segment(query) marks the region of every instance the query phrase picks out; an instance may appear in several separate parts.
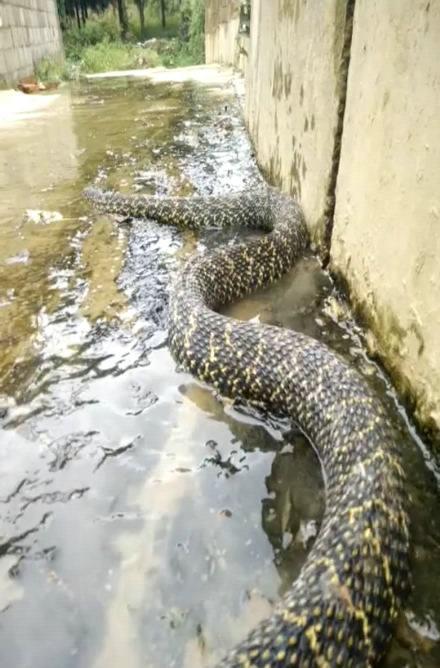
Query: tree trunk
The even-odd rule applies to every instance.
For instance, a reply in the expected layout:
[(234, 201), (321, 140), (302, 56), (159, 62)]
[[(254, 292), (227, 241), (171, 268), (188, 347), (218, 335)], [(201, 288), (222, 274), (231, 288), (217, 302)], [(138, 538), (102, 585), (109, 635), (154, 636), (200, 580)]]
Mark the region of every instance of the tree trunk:
[(145, 0), (135, 0), (139, 12), (140, 26), (140, 36), (142, 40), (146, 32), (145, 31)]
[(86, 23), (87, 14), (86, 9), (85, 2), (82, 0), (81, 0), (80, 5), (81, 17), (83, 25)]
[(78, 0), (75, 0), (75, 4), (74, 6), (78, 29), (81, 29), (81, 19), (80, 12), (78, 4)]
[(117, 0), (118, 12), (119, 21), (121, 30), (121, 37), (124, 41), (126, 39), (128, 32), (128, 16), (126, 7), (125, 0)]
[(66, 9), (65, 0), (58, 0), (57, 5), (58, 5), (58, 9), (60, 21), (60, 26), (63, 31), (66, 29)]
[(165, 0), (160, 0), (161, 19), (162, 27), (163, 28), (167, 27), (166, 26), (166, 13)]

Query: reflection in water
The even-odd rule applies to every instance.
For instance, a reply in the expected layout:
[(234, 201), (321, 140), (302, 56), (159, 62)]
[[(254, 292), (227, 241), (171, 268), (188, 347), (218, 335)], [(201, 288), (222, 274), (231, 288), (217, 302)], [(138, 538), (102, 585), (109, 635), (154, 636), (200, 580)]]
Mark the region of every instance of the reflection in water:
[[(0, 407), (0, 525), (0, 666), (51, 668), (207, 666), (265, 616), (298, 572), (319, 528), (325, 501), (319, 462), (306, 440), (291, 424), (215, 397), (210, 390), (175, 369), (166, 347), (168, 286), (178, 264), (196, 248), (209, 248), (228, 237), (212, 231), (200, 239), (144, 221), (116, 225), (113, 219), (93, 214), (80, 199), (83, 186), (93, 180), (127, 191), (168, 193), (223, 192), (246, 186), (257, 176), (230, 87), (182, 83), (157, 85), (119, 80), (80, 84), (56, 97), (55, 102), (25, 125), (0, 130), (2, 157), (0, 188), (0, 335), (2, 341)], [(439, 469), (409, 424), (383, 374), (365, 357), (361, 334), (353, 325), (328, 276), (311, 256), (300, 262), (279, 284), (227, 309), (229, 314), (302, 330), (334, 346), (370, 379), (402, 423), (402, 444), (413, 503), (414, 593), (384, 666), (438, 666), (440, 662), (440, 572)]]
[[(24, 217), (25, 210), (51, 209), (56, 204), (53, 197), (55, 187), (60, 197), (66, 197), (70, 185), (77, 177), (77, 139), (72, 126), (71, 96), (67, 92), (49, 97), (50, 103), (29, 119), (21, 117), (17, 125), (0, 126), (0, 212), (1, 234), (0, 255), (0, 336), (3, 352), (0, 362), (0, 373), (6, 376), (6, 390), (13, 395), (13, 387), (36, 366), (34, 357), (39, 316), (58, 307), (60, 303), (59, 283), (69, 275), (70, 245), (74, 229), (78, 224), (63, 220), (61, 215), (55, 217), (32, 215)], [(60, 272), (56, 277), (52, 271), (56, 267)]]
[(310, 446), (300, 435), (296, 435), (295, 441), (291, 436), (288, 444), (274, 457), (271, 474), (266, 481), (269, 497), (263, 500), (262, 511), (262, 526), (272, 545), (275, 557), (275, 564), (282, 580), (280, 590), (284, 592), (298, 574), (310, 546), (318, 532), (320, 522), (324, 509), (324, 495), (318, 462)]
[(50, 193), (54, 188), (76, 179), (78, 175), (78, 141), (73, 127), (71, 98), (69, 90), (65, 88), (59, 93), (46, 96), (47, 104), (33, 114), (17, 115), (15, 124), (0, 125), (1, 146), (0, 179), (0, 212), (3, 227), (10, 217), (17, 223), (21, 221), (23, 214), (23, 207), (30, 209), (40, 209), (48, 206), (51, 200)]
[(129, 532), (118, 535), (115, 545), (120, 563), (119, 572), (112, 584), (112, 597), (107, 610), (107, 630), (104, 643), (93, 665), (98, 668), (124, 664), (135, 668), (145, 665), (141, 644), (138, 641), (138, 634), (142, 631), (138, 627), (139, 616), (142, 616), (146, 600), (157, 599), (158, 593), (155, 586), (155, 578), (148, 575), (161, 572), (162, 556), (157, 537), (157, 522), (149, 518), (154, 497), (154, 516), (164, 522), (175, 516), (182, 501), (188, 494), (190, 484), (193, 488), (191, 492), (197, 494), (196, 477), (186, 475), (176, 475), (176, 473), (192, 471), (197, 466), (196, 452), (188, 447), (197, 425), (194, 413), (189, 411), (186, 403), (179, 406), (172, 424), (169, 424), (169, 434), (164, 443), (156, 465), (151, 469), (149, 479), (132, 495), (128, 495), (127, 502), (139, 509), (146, 521), (142, 532)]

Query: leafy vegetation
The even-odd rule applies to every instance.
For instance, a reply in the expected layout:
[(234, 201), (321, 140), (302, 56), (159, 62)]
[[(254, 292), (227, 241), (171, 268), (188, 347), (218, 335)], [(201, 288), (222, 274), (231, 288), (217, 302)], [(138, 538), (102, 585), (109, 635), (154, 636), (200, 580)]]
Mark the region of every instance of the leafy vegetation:
[(204, 62), (205, 57), (204, 36), (205, 12), (205, 5), (204, 0), (185, 0), (182, 15), (188, 24), (188, 34), (183, 36), (187, 42), (187, 51), (190, 56), (195, 62), (200, 63)]
[(83, 73), (151, 67), (162, 65), (169, 67), (204, 63), (204, 0), (57, 0), (61, 19), (66, 59), (64, 64), (45, 59), (37, 66), (37, 75), (40, 80), (47, 81), (71, 78)]
[(160, 58), (157, 52), (152, 49), (146, 49), (132, 45), (119, 42), (113, 42), (109, 43), (100, 43), (94, 46), (86, 47), (82, 53), (81, 66), (81, 70), (88, 73), (93, 73), (123, 69), (135, 69), (138, 67), (155, 67), (161, 64)]
[(45, 58), (40, 60), (35, 69), (35, 75), (38, 80), (39, 81), (51, 84), (52, 83), (58, 83), (64, 79), (69, 79), (74, 77), (69, 76), (68, 64), (59, 59)]

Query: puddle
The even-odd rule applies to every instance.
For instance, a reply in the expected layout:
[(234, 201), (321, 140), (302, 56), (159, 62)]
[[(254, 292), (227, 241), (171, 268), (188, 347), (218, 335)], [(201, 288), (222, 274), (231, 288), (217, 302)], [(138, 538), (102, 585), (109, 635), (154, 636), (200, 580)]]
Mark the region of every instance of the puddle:
[[(0, 128), (0, 332), (1, 346), (0, 445), (0, 665), (31, 668), (183, 667), (208, 666), (261, 619), (297, 574), (319, 528), (324, 506), (324, 491), (318, 462), (302, 436), (285, 422), (265, 419), (252, 411), (217, 398), (188, 375), (177, 372), (166, 345), (168, 285), (181, 260), (198, 247), (210, 247), (227, 238), (223, 232), (208, 233), (202, 238), (137, 220), (131, 225), (94, 213), (81, 198), (82, 188), (94, 181), (127, 192), (186, 194), (227, 192), (248, 186), (257, 177), (231, 85), (194, 82), (158, 83), (120, 78), (89, 81), (61, 91), (54, 102), (22, 124)], [(361, 333), (353, 326), (328, 274), (309, 256), (277, 285), (227, 309), (229, 314), (298, 329), (326, 341), (350, 359), (382, 393), (402, 425), (402, 445), (412, 498), (414, 592), (383, 666), (440, 666), (440, 557), (439, 468), (413, 430), (383, 373), (365, 356)]]

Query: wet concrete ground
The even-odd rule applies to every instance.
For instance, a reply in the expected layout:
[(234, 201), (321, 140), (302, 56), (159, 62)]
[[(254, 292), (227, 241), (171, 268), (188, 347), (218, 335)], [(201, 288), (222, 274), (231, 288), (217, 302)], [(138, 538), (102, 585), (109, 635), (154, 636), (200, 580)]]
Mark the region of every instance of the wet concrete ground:
[[(224, 76), (214, 79), (158, 83), (122, 78), (87, 82), (62, 91), (48, 103), (0, 126), (0, 416), (0, 665), (17, 668), (207, 667), (263, 617), (298, 572), (317, 532), (325, 501), (321, 472), (312, 450), (290, 424), (265, 418), (243, 407), (222, 400), (175, 368), (166, 345), (168, 286), (181, 261), (193, 251), (225, 241), (223, 232), (210, 232), (200, 239), (143, 220), (128, 224), (94, 213), (81, 198), (82, 187), (92, 182), (130, 192), (185, 194), (227, 192), (245, 187), (258, 178), (232, 89)], [(254, 318), (307, 332), (337, 348), (375, 384), (402, 425), (402, 448), (412, 497), (414, 592), (397, 630), (385, 667), (440, 666), (440, 467), (415, 432), (382, 372), (365, 354), (361, 335), (327, 273), (309, 256), (279, 284), (228, 309), (238, 318)]]

